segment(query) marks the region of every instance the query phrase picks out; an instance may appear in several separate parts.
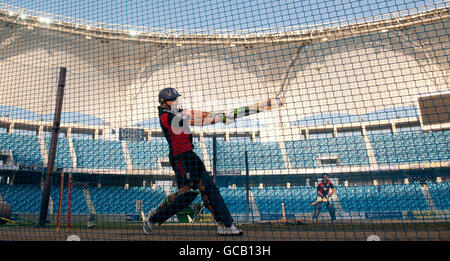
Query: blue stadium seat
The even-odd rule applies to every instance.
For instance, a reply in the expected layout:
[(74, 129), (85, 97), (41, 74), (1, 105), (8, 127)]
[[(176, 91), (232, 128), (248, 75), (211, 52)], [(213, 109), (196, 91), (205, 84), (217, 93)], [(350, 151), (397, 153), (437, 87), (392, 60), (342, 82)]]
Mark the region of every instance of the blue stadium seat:
[(447, 131), (434, 131), (425, 133), (420, 131), (401, 132), (394, 134), (374, 134), (369, 136), (378, 164), (399, 164), (422, 163), (428, 163), (446, 161), (450, 161), (450, 151), (449, 147), (450, 141), (450, 131), (446, 130)]
[(127, 141), (128, 150), (132, 164), (134, 169), (158, 169), (158, 158), (167, 158), (169, 153), (169, 148), (167, 142), (164, 138), (153, 138), (149, 141)]
[[(280, 147), (278, 142), (265, 142), (251, 141), (243, 139), (234, 138), (227, 142), (222, 139), (217, 139), (216, 147), (217, 165), (217, 170), (239, 171), (243, 171), (246, 169), (245, 162), (245, 151), (247, 151), (249, 170), (260, 170), (283, 169), (286, 167), (285, 166)], [(211, 161), (213, 158), (213, 144), (211, 140), (204, 141), (206, 147)]]
[(126, 164), (122, 147), (121, 142), (115, 141), (100, 140), (80, 139), (74, 139), (73, 141), (74, 149), (76, 153), (77, 157), (77, 168), (98, 169), (126, 169)]
[[(228, 208), (232, 214), (246, 214), (247, 212), (247, 196), (246, 191), (243, 187), (234, 189), (226, 187), (220, 187), (220, 192), (223, 198), (226, 203)], [(248, 208), (249, 214), (250, 212), (251, 214), (252, 210), (251, 203), (250, 205), (249, 203)]]
[(0, 184), (0, 193), (3, 201), (6, 201), (11, 207), (11, 211), (14, 213), (26, 213), (35, 214), (40, 212), (40, 208), (42, 196), (41, 188), (37, 185), (12, 185)]
[(338, 155), (339, 164), (344, 166), (357, 165), (367, 165), (369, 162), (364, 140), (362, 136), (347, 136), (349, 137), (326, 138), (291, 141), (285, 141), (287, 154), (294, 168), (312, 168), (321, 166), (319, 159), (320, 156), (333, 154)]
[(97, 188), (90, 188), (91, 198), (97, 213), (102, 214), (131, 214), (136, 213), (136, 200), (143, 200), (143, 210), (146, 214), (151, 209), (155, 207), (166, 197), (164, 189), (158, 188), (153, 189), (146, 187), (134, 187), (127, 189), (120, 187), (112, 187)]
[(448, 196), (450, 193), (450, 184), (449, 182), (437, 183), (431, 182), (427, 183), (431, 197), (433, 200), (435, 205), (438, 210), (450, 210), (450, 197)]
[[(65, 168), (69, 168), (73, 167), (73, 163), (72, 158), (70, 151), (69, 142), (67, 138), (63, 137), (59, 137), (58, 139), (56, 155), (55, 162), (55, 167)], [(47, 146), (47, 153), (48, 151), (49, 153), (50, 149), (51, 138), (45, 138), (46, 148)]]
[(414, 183), (412, 184), (397, 184), (378, 186), (337, 186), (336, 189), (343, 210), (347, 212), (367, 212), (390, 211), (405, 211), (430, 210), (419, 184)]
[(0, 150), (12, 151), (13, 157), (15, 163), (37, 166), (42, 166), (43, 164), (38, 137), (34, 135), (28, 135), (12, 134), (0, 133)]
[[(83, 190), (81, 187), (73, 186), (71, 188), (71, 204), (70, 206), (71, 210), (71, 214), (88, 214), (89, 210)], [(53, 213), (57, 213), (59, 206), (59, 201), (60, 187), (52, 187), (50, 193), (51, 197), (53, 201)], [(61, 209), (61, 213), (63, 214), (67, 213), (68, 209), (68, 190), (67, 186), (64, 186), (62, 194)]]
[(273, 219), (282, 216), (282, 203), (284, 203), (285, 213), (288, 216), (292, 216), (299, 213), (311, 213), (314, 208), (310, 205), (316, 198), (316, 191), (314, 187), (308, 186), (296, 186), (289, 188), (274, 186), (273, 187), (259, 188), (252, 188), (254, 199), (263, 220), (264, 219)]

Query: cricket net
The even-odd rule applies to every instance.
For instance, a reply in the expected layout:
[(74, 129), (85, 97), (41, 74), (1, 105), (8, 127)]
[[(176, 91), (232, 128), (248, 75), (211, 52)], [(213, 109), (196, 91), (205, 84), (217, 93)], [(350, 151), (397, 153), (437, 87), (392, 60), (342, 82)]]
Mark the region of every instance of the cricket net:
[[(179, 104), (184, 109), (211, 113), (220, 119), (218, 123), (190, 126), (194, 153), (201, 159), (238, 227), (244, 232), (240, 240), (258, 241), (275, 240), (365, 240), (369, 239), (394, 240), (449, 240), (450, 176), (449, 2), (441, 0), (315, 1), (14, 1), (4, 0), (0, 7), (0, 240), (64, 240), (74, 234), (84, 240), (232, 240), (217, 234), (217, 223), (211, 209), (206, 207), (200, 195), (190, 204), (148, 235), (143, 233), (141, 212), (147, 214), (176, 190), (174, 169), (169, 159), (169, 145), (160, 126), (158, 93), (165, 88), (174, 88), (180, 93)], [(329, 176), (328, 197), (317, 195), (325, 174)]]

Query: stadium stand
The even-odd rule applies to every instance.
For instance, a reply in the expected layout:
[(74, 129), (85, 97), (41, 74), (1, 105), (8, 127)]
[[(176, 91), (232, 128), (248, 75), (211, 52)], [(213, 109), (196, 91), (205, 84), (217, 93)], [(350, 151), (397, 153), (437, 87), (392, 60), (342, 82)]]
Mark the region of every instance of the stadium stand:
[[(217, 170), (230, 170), (243, 171), (246, 169), (245, 160), (245, 152), (247, 150), (249, 170), (260, 170), (283, 169), (285, 166), (280, 146), (277, 142), (267, 142), (251, 141), (244, 139), (234, 138), (229, 141), (225, 141), (222, 139), (217, 139), (217, 150), (216, 155), (220, 155), (217, 158)], [(209, 139), (208, 141), (204, 141), (210, 160), (213, 158), (213, 143)]]
[[(67, 138), (63, 137), (59, 137), (58, 139), (56, 155), (55, 162), (55, 167), (64, 168), (69, 168), (73, 167), (73, 162), (72, 157), (70, 151), (69, 142)], [(46, 138), (45, 140), (47, 151), (47, 153), (50, 149), (51, 138)]]
[[(289, 166), (293, 168), (315, 168), (325, 166), (367, 166), (373, 163), (386, 165), (448, 162), (450, 158), (450, 130), (422, 132), (419, 128), (415, 128), (403, 130), (399, 128), (395, 131), (375, 132), (367, 131), (366, 137), (359, 134), (333, 137), (316, 137), (312, 136), (305, 139), (284, 141), (287, 155), (283, 155), (279, 142), (263, 142), (240, 137), (231, 137), (227, 142), (222, 138), (217, 138), (217, 170), (238, 171), (245, 171), (245, 150), (248, 154), (249, 170), (277, 170), (284, 169)], [(78, 168), (91, 169), (111, 169), (124, 170), (128, 168), (126, 160), (126, 155), (131, 161), (132, 169), (147, 170), (156, 170), (161, 168), (160, 161), (167, 161), (168, 151), (167, 143), (163, 137), (151, 137), (149, 141), (126, 141), (129, 156), (124, 154), (121, 142), (116, 140), (67, 138), (59, 135), (55, 166), (65, 168), (74, 167), (74, 160)], [(0, 150), (11, 151), (15, 162), (19, 164), (38, 166), (44, 165), (38, 135), (31, 135), (0, 133)], [(213, 162), (213, 143), (211, 138), (203, 138), (202, 143), (198, 137), (194, 137), (194, 150), (200, 158), (211, 166)], [(320, 158), (331, 156), (335, 160), (324, 164)], [(50, 137), (46, 136), (44, 142), (48, 153), (50, 146)], [(369, 148), (373, 153), (376, 162), (369, 162)], [(72, 141), (75, 153), (71, 154), (70, 142)]]
[[(76, 186), (72, 186), (70, 196), (71, 194), (71, 199), (70, 204), (71, 214), (88, 214), (89, 210), (84, 193), (82, 187)], [(56, 213), (58, 212), (59, 204), (58, 205), (59, 199), (60, 187), (51, 187), (51, 197), (54, 203), (53, 206), (53, 212)], [(68, 209), (68, 188), (64, 186), (62, 193), (61, 209), (61, 213), (67, 213)]]
[(74, 148), (77, 156), (77, 168), (98, 169), (126, 169), (126, 164), (123, 152), (121, 143), (117, 141), (91, 140), (93, 139), (73, 139)]
[(412, 163), (433, 162), (450, 161), (450, 155), (449, 147), (450, 141), (450, 133), (449, 129), (444, 131), (440, 131), (424, 132), (420, 131), (408, 132), (404, 132), (392, 134), (374, 134), (369, 136), (378, 164), (399, 164)]
[(164, 158), (168, 157), (169, 151), (168, 145), (166, 140), (162, 138), (153, 138), (149, 141), (127, 141), (127, 144), (130, 157), (134, 169), (160, 169), (158, 162), (159, 158)]
[(447, 196), (450, 192), (450, 183), (448, 182), (439, 183), (431, 182), (427, 182), (427, 183), (431, 197), (434, 203), (436, 208), (439, 210), (450, 210), (450, 198)]
[(127, 189), (122, 187), (108, 186), (109, 187), (95, 188), (89, 188), (90, 193), (93, 204), (98, 214), (129, 214), (136, 213), (136, 200), (143, 200), (142, 208), (143, 206), (143, 211), (147, 213), (149, 210), (157, 206), (166, 196), (166, 192), (162, 189), (158, 187), (154, 189), (146, 187), (134, 187)]
[[(306, 216), (311, 214), (313, 210), (311, 203), (316, 200), (316, 189), (311, 186), (294, 186), (290, 188), (278, 186), (269, 186), (263, 188), (251, 187), (249, 193), (249, 200), (247, 205), (247, 193), (244, 187), (221, 187), (220, 191), (232, 214), (240, 220), (248, 214), (252, 219), (269, 220), (280, 219), (283, 214), (282, 204), (284, 204), (284, 214), (286, 218), (292, 219)], [(336, 186), (337, 195), (342, 213), (372, 213), (395, 212), (426, 211), (432, 210), (423, 193), (419, 183), (406, 184)], [(102, 215), (123, 214), (137, 214), (137, 201), (142, 200), (142, 210), (146, 212), (155, 207), (164, 199), (167, 193), (163, 187), (131, 187), (127, 189), (117, 186), (89, 187), (88, 191), (96, 213)], [(10, 204), (13, 213), (20, 214), (39, 214), (42, 191), (38, 185), (12, 185), (0, 184), (0, 198)], [(450, 189), (450, 182), (426, 182), (436, 211), (446, 211), (450, 209), (450, 202), (446, 196)], [(88, 202), (81, 186), (71, 187), (71, 214), (89, 214)], [(53, 213), (58, 213), (59, 187), (53, 187), (51, 191), (51, 198), (53, 202)], [(61, 209), (62, 213), (67, 213), (68, 207), (68, 188), (64, 187), (62, 196)], [(201, 197), (197, 197), (193, 204), (201, 203)], [(204, 209), (204, 213), (208, 214), (209, 210)]]
[(37, 185), (12, 185), (0, 184), (0, 195), (3, 201), (5, 201), (9, 203), (11, 207), (11, 211), (17, 213), (38, 213), (40, 209), (40, 205), (42, 194), (40, 187)]
[(389, 211), (400, 211), (423, 210), (429, 210), (429, 209), (422, 191), (418, 183), (414, 183), (410, 184), (394, 184), (379, 186), (337, 186), (336, 190), (341, 204), (344, 211), (349, 212), (366, 212)]
[(42, 156), (41, 155), (39, 141), (37, 136), (29, 135), (12, 134), (0, 133), (0, 150), (11, 151), (14, 159), (14, 162), (27, 165), (42, 166), (43, 164)]
[[(247, 204), (246, 193), (245, 189), (241, 187), (239, 188), (234, 188), (222, 187), (221, 189), (220, 187), (220, 192), (229, 209), (232, 214), (246, 214), (247, 212)], [(248, 206), (248, 210), (251, 214), (253, 212), (252, 207), (250, 203)]]
[(296, 213), (309, 213), (313, 211), (311, 204), (316, 198), (315, 188), (310, 186), (295, 186), (291, 188), (275, 186), (263, 188), (252, 188), (252, 192), (254, 196), (255, 202), (261, 215), (261, 219), (274, 219), (274, 216), (279, 218), (282, 214), (282, 203), (284, 204), (285, 214), (292, 217)]
[(321, 166), (319, 159), (321, 155), (328, 155), (333, 154), (338, 156), (339, 164), (344, 165), (367, 165), (369, 161), (364, 140), (361, 136), (350, 136), (346, 137), (328, 138), (291, 141), (286, 141), (286, 150), (292, 165), (296, 168), (312, 168)]

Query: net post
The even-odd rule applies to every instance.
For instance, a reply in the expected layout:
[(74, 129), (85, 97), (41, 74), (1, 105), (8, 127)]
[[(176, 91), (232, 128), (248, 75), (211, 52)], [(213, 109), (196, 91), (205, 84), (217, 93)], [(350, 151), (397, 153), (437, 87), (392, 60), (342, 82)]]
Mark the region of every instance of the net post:
[(71, 197), (72, 179), (72, 173), (69, 173), (68, 176), (68, 203), (67, 209), (68, 207), (67, 214), (67, 231), (71, 230), (70, 229), (71, 215)]
[(284, 201), (282, 204), (281, 202), (282, 212), (282, 221), (284, 222), (288, 221), (286, 219), (285, 206)]
[(63, 191), (64, 183), (64, 173), (62, 170), (60, 178), (60, 185), (59, 200), (58, 207), (57, 224), (57, 232), (59, 232), (60, 219), (62, 208)]
[(57, 92), (56, 105), (53, 124), (52, 130), (52, 134), (47, 167), (47, 174), (45, 178), (44, 186), (43, 190), (42, 197), (38, 227), (45, 227), (47, 221), (47, 217), (48, 211), (50, 194), (51, 180), (53, 173), (57, 145), (61, 114), (65, 83), (67, 70), (65, 67), (61, 67), (60, 70), (58, 86)]

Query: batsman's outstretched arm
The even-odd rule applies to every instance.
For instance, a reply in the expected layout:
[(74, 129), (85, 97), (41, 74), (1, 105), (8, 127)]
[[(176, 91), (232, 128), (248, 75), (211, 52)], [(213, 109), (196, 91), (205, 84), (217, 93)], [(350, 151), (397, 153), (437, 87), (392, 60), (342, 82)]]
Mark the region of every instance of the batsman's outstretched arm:
[(190, 122), (191, 126), (200, 126), (211, 125), (220, 122), (226, 124), (233, 123), (237, 119), (241, 118), (258, 113), (270, 111), (276, 108), (280, 107), (284, 105), (284, 100), (280, 97), (274, 97), (276, 98), (271, 98), (242, 107), (236, 108), (231, 112), (225, 113), (201, 112), (202, 111), (188, 110), (184, 112), (184, 113), (190, 116)]

